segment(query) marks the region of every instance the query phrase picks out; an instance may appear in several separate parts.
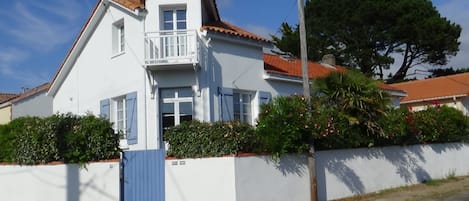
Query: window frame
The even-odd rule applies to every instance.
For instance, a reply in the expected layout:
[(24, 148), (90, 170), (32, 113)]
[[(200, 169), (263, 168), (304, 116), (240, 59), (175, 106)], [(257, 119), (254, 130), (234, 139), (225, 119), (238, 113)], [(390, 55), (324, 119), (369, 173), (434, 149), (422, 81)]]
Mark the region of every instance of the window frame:
[[(169, 7), (163, 8), (161, 10), (161, 16), (160, 20), (161, 24), (161, 30), (168, 31), (174, 31), (183, 30), (187, 30), (187, 8), (184, 6), (177, 6), (173, 7)], [(184, 11), (184, 19), (179, 20), (178, 17), (178, 11)], [(171, 12), (171, 20), (165, 20), (165, 13), (167, 12)], [(165, 24), (171, 22), (171, 25), (172, 29), (166, 29)], [(185, 27), (184, 29), (180, 29), (178, 26), (179, 23), (184, 23)]]
[[(233, 120), (253, 125), (254, 121), (253, 122), (254, 112), (254, 105), (255, 93), (250, 91), (238, 90), (233, 90)], [(244, 107), (247, 103), (250, 111), (248, 112), (244, 111)], [(244, 96), (248, 96), (249, 98), (249, 102), (245, 102), (244, 97)], [(245, 116), (246, 114), (249, 118), (247, 120)], [(236, 112), (238, 109), (239, 113)], [(240, 117), (237, 117), (237, 113), (238, 115)], [(238, 99), (235, 98), (238, 97)]]
[[(119, 137), (122, 139), (127, 139), (128, 129), (127, 131), (128, 124), (127, 126), (127, 121), (128, 117), (126, 105), (126, 96), (121, 96), (117, 97), (111, 98), (111, 104), (110, 119), (113, 124), (113, 128), (117, 135), (118, 134), (122, 134), (123, 135)], [(119, 119), (119, 110), (118, 106), (120, 102), (122, 105), (122, 119)], [(122, 121), (122, 128), (119, 128), (119, 121)]]
[[(181, 121), (180, 122), (181, 115), (180, 104), (183, 103), (190, 103), (191, 105), (191, 118), (193, 121), (194, 117), (194, 93), (191, 87), (179, 87), (177, 88), (167, 88), (161, 89), (159, 90), (160, 112), (161, 122), (160, 120), (161, 129), (164, 133), (164, 129), (165, 131), (163, 120), (164, 122), (163, 105), (166, 104), (173, 104), (173, 108), (174, 126), (180, 125)], [(191, 95), (192, 96), (182, 96), (182, 98), (179, 94), (179, 90), (183, 90), (184, 89), (190, 89)], [(174, 90), (174, 96), (172, 97), (163, 97), (162, 94), (165, 90)]]
[(112, 24), (112, 51), (113, 57), (120, 55), (124, 53), (125, 53), (126, 46), (126, 42), (125, 26), (124, 19), (120, 19)]

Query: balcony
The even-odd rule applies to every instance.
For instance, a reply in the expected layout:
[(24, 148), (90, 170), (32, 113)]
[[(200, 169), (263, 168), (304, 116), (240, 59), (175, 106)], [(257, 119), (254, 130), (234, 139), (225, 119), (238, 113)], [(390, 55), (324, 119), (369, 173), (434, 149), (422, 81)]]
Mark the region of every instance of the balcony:
[(179, 67), (190, 66), (198, 63), (198, 56), (197, 33), (195, 30), (176, 30), (174, 31), (169, 31), (151, 32), (145, 33), (145, 63), (149, 69), (175, 69)]

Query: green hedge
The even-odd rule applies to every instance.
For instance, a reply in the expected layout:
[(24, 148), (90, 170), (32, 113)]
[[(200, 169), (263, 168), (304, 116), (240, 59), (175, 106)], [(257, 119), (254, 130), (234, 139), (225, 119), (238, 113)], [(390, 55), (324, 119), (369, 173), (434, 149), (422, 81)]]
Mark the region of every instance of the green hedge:
[(0, 146), (0, 152), (4, 152), (0, 160), (4, 162), (14, 162), (27, 165), (57, 161), (61, 161), (67, 163), (86, 163), (90, 161), (118, 158), (120, 154), (119, 143), (119, 136), (113, 132), (112, 125), (107, 120), (101, 119), (91, 115), (83, 116), (77, 116), (69, 114), (63, 115), (54, 115), (47, 118), (27, 117), (16, 119), (3, 127), (3, 133), (0, 128), (0, 141), (3, 139), (8, 146)]
[(253, 127), (247, 124), (232, 122), (225, 123), (221, 122), (211, 123), (206, 123), (195, 121), (191, 122), (185, 122), (180, 125), (170, 128), (164, 132), (164, 138), (169, 144), (168, 156), (179, 158), (215, 157), (220, 156), (236, 154), (240, 152), (253, 152), (258, 146), (258, 142), (255, 136)]

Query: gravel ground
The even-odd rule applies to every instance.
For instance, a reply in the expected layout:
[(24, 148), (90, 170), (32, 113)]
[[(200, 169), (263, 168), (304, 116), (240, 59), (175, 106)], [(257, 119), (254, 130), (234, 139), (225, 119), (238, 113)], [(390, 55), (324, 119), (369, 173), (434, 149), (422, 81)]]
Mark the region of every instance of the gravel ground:
[(396, 189), (388, 190), (381, 193), (368, 194), (366, 195), (355, 197), (343, 199), (339, 201), (469, 201), (469, 177), (458, 177), (456, 178), (449, 179), (442, 181), (437, 181), (432, 184), (420, 184)]

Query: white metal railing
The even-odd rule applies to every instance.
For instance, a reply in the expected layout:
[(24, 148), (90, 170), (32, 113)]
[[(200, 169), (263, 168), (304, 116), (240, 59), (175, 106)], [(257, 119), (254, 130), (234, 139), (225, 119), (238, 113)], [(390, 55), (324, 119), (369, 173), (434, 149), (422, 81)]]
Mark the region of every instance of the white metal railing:
[(187, 63), (198, 63), (197, 32), (194, 30), (172, 30), (170, 31), (149, 32), (145, 33), (145, 64), (148, 65), (176, 64)]

